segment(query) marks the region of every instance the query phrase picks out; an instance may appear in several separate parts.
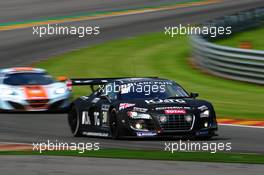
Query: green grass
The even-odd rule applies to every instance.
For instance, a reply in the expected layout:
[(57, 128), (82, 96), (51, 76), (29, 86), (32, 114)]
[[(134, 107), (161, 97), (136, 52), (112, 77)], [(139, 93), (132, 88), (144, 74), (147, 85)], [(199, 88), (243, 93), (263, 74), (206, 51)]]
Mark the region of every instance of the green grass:
[(228, 38), (221, 40), (219, 40), (215, 43), (219, 43), (217, 44), (233, 47), (239, 47), (240, 43), (246, 41), (248, 41), (252, 43), (252, 49), (259, 50), (264, 50), (264, 42), (263, 44), (264, 38), (264, 34), (263, 36), (264, 30), (264, 26), (260, 28), (255, 28), (248, 31), (242, 32), (235, 34), (232, 36)]
[(162, 151), (135, 150), (113, 149), (105, 149), (97, 151), (87, 151), (81, 154), (76, 151), (45, 151), (41, 154), (37, 152), (27, 151), (0, 151), (0, 155), (44, 155), (67, 156), (91, 157), (104, 158), (111, 158), (132, 159), (136, 159), (157, 160), (181, 161), (188, 161), (211, 162), (215, 162), (238, 163), (264, 164), (264, 155), (260, 154), (250, 154), (228, 153), (214, 153), (216, 154), (201, 152), (179, 152), (173, 153)]
[[(202, 73), (198, 70), (189, 65), (188, 59), (190, 56), (190, 50), (189, 45), (185, 36), (180, 36), (176, 38), (170, 38), (161, 33), (155, 33), (132, 38), (114, 41), (75, 51), (58, 56), (52, 58), (37, 64), (35, 66), (47, 69), (53, 76), (65, 75), (72, 78), (80, 77), (109, 77), (132, 76), (158, 76), (164, 78), (173, 79), (179, 83), (189, 91), (200, 93), (200, 98), (210, 100), (215, 106), (217, 115), (221, 117), (227, 117), (244, 118), (264, 120), (264, 91), (263, 86), (261, 86), (223, 79)], [(83, 94), (87, 94), (88, 88), (74, 89), (74, 92), (78, 95)]]

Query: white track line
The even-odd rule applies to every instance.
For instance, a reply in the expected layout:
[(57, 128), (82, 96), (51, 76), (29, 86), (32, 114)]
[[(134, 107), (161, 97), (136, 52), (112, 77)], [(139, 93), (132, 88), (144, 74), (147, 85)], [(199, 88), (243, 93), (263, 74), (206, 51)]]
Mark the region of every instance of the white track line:
[(245, 125), (231, 124), (220, 124), (222, 123), (218, 124), (218, 125), (227, 126), (240, 127), (249, 128), (260, 129), (264, 129), (264, 126), (251, 126)]

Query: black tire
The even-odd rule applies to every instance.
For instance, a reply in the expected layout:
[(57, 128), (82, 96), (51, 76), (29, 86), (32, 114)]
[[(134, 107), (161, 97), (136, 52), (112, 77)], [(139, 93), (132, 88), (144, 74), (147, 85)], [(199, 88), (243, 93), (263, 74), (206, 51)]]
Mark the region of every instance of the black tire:
[(71, 130), (71, 134), (72, 133), (74, 137), (78, 137), (82, 136), (82, 132), (81, 128), (80, 117), (78, 109), (74, 106), (72, 106), (68, 113), (68, 122)]
[(113, 110), (111, 111), (110, 120), (110, 127), (112, 139), (118, 139), (120, 138), (119, 127), (117, 118), (115, 110)]

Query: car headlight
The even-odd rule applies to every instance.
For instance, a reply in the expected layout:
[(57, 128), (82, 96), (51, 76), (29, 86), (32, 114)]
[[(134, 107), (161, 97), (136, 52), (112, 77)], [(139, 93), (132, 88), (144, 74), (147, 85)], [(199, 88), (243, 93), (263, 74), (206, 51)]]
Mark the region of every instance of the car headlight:
[(58, 94), (64, 94), (67, 90), (67, 89), (63, 87), (64, 88), (59, 88), (55, 90), (55, 93)]
[(201, 119), (202, 118), (208, 118), (210, 114), (210, 111), (208, 110), (206, 110), (204, 111), (200, 114)]
[(11, 89), (1, 89), (1, 94), (5, 96), (16, 95), (18, 94), (13, 90)]
[(151, 116), (149, 114), (143, 113), (133, 112), (135, 111), (130, 111), (127, 113), (130, 118), (135, 119), (151, 119)]

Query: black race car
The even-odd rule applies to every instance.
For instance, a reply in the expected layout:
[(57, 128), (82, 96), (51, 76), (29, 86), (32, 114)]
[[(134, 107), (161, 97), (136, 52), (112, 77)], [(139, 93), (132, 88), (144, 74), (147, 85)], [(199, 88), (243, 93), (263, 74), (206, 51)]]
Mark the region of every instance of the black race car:
[(169, 136), (179, 136), (201, 138), (208, 139), (216, 135), (217, 123), (214, 109), (211, 103), (203, 100), (196, 99), (197, 93), (188, 94), (180, 85), (171, 80), (156, 78), (106, 78), (104, 79), (97, 78), (93, 79), (72, 79), (72, 85), (90, 85), (93, 92), (90, 96), (82, 96), (74, 101), (71, 105), (68, 115), (68, 120), (71, 131), (75, 137), (84, 135), (89, 136), (111, 137), (115, 139), (126, 137), (146, 137)]

